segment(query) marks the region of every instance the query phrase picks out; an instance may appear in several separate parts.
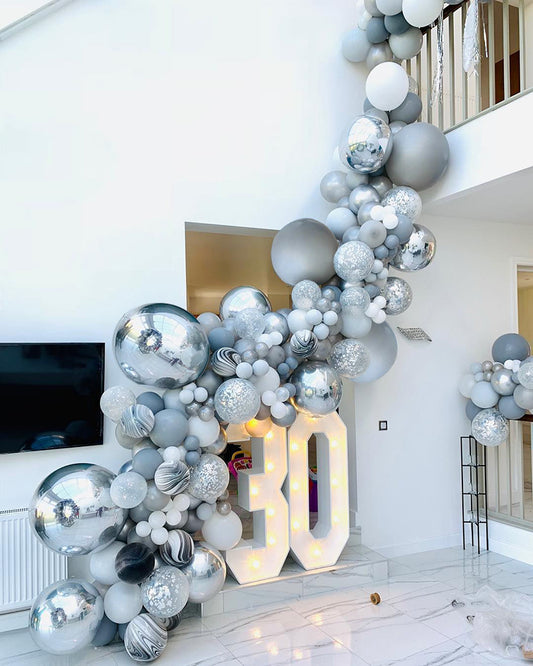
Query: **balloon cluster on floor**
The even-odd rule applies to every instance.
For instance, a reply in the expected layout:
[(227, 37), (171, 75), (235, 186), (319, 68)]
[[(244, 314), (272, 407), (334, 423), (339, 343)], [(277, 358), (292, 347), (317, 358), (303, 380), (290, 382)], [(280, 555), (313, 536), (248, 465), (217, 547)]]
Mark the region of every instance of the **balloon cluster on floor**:
[(466, 415), (472, 423), (472, 435), (484, 446), (497, 446), (506, 441), (509, 435), (509, 421), (521, 419), (529, 411), (533, 410), (533, 358), (528, 341), (520, 335), (510, 332), (499, 337), (492, 346), (492, 360), (472, 364), (469, 372), (461, 378), (459, 386), (460, 393), (469, 400), (466, 406)]
[[(345, 169), (328, 173), (321, 182), (322, 196), (335, 205), (324, 224), (311, 218), (289, 222), (274, 238), (271, 257), (276, 274), (292, 288), (292, 308), (273, 311), (266, 295), (252, 286), (238, 286), (227, 293), (220, 303), (219, 314), (205, 311), (196, 318), (178, 306), (162, 303), (146, 304), (125, 314), (116, 327), (113, 346), (119, 367), (130, 381), (145, 388), (137, 394), (122, 385), (107, 389), (100, 400), (103, 413), (115, 424), (115, 440), (132, 454), (116, 475), (97, 465), (82, 463), (66, 466), (49, 475), (37, 489), (30, 505), (30, 522), (37, 537), (52, 550), (70, 557), (88, 556), (92, 582), (73, 578), (53, 584), (37, 597), (30, 615), (30, 630), (38, 646), (55, 654), (70, 654), (91, 645), (104, 646), (119, 636), (132, 660), (152, 661), (161, 654), (187, 602), (202, 603), (217, 595), (224, 583), (227, 568), (220, 552), (233, 549), (241, 539), (242, 523), (228, 501), (229, 469), (222, 458), (230, 427), (253, 437), (265, 437), (273, 426), (290, 427), (299, 413), (316, 418), (330, 414), (340, 406), (343, 379), (361, 383), (374, 381), (390, 370), (397, 356), (397, 339), (385, 319), (404, 312), (412, 302), (412, 289), (404, 279), (389, 275), (391, 267), (405, 273), (427, 267), (435, 255), (435, 239), (429, 230), (417, 223), (422, 207), (418, 190), (431, 186), (443, 175), (448, 163), (448, 145), (440, 130), (416, 121), (422, 106), (404, 69), (392, 60), (393, 52), (408, 58), (398, 45), (410, 43), (414, 28), (400, 29), (407, 23), (424, 25), (435, 19), (418, 6), (440, 3), (377, 0), (364, 3), (372, 15), (366, 25), (364, 48), (361, 28), (344, 41), (344, 54), (351, 60), (371, 59), (364, 114), (356, 118), (342, 137), (338, 151)], [(379, 38), (380, 55), (369, 43)]]

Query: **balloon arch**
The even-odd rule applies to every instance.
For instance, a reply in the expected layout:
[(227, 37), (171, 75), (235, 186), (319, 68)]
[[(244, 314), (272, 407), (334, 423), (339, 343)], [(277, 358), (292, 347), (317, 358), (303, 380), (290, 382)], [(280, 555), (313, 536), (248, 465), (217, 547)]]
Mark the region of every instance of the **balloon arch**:
[[(37, 597), (30, 615), (30, 633), (41, 648), (55, 654), (69, 654), (89, 645), (104, 646), (119, 634), (131, 659), (148, 662), (161, 655), (187, 601), (202, 603), (217, 594), (224, 584), (227, 564), (239, 583), (277, 576), (289, 550), (306, 569), (335, 563), (349, 535), (346, 431), (336, 411), (342, 396), (342, 381), (371, 382), (386, 374), (397, 357), (397, 340), (386, 319), (406, 311), (413, 297), (407, 280), (389, 273), (422, 270), (433, 260), (436, 239), (418, 221), (422, 207), (418, 190), (432, 186), (448, 167), (448, 144), (440, 129), (417, 121), (422, 107), (415, 83), (395, 60), (413, 57), (422, 48), (421, 28), (436, 20), (443, 8), (443, 0), (366, 0), (356, 28), (345, 36), (342, 47), (346, 59), (369, 65), (364, 108), (341, 136), (338, 153), (345, 168), (326, 173), (320, 185), (322, 196), (334, 206), (324, 223), (309, 218), (290, 222), (276, 235), (272, 247), (272, 265), (281, 279), (292, 287), (292, 308), (273, 312), (266, 294), (251, 286), (238, 286), (223, 297), (218, 314), (207, 312), (195, 317), (176, 305), (156, 303), (141, 306), (124, 315), (114, 331), (115, 360), (129, 380), (145, 388), (138, 394), (121, 385), (107, 389), (100, 400), (103, 413), (115, 424), (116, 441), (133, 455), (116, 474), (94, 464), (67, 465), (47, 477), (37, 489), (30, 506), (30, 521), (36, 535), (49, 548), (70, 557), (90, 555), (91, 582), (73, 578), (53, 584)], [(252, 438), (253, 467), (239, 472), (239, 504), (262, 514), (254, 524), (254, 541), (242, 541), (242, 523), (228, 501), (229, 470), (223, 457), (229, 434)], [(320, 488), (318, 524), (309, 531), (307, 440), (316, 433)]]

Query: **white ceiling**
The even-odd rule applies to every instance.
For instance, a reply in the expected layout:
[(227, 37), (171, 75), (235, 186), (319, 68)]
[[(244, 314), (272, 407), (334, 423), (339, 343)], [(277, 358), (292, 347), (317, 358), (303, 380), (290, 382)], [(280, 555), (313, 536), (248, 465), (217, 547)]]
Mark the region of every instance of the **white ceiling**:
[(507, 223), (524, 224), (533, 224), (533, 167), (490, 182), (447, 199), (430, 202), (424, 205), (424, 212), (433, 215)]

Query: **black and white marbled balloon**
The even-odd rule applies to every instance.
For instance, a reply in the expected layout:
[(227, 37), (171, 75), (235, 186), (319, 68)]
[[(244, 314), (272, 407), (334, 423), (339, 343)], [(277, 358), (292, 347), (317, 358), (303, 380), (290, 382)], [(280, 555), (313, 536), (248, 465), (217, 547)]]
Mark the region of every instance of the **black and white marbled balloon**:
[(193, 558), (194, 554), (194, 541), (190, 534), (183, 530), (178, 529), (169, 531), (168, 537), (168, 541), (160, 547), (160, 551), (161, 559), (167, 564), (171, 566), (175, 566), (179, 568), (188, 565)]
[(147, 437), (154, 427), (155, 419), (153, 412), (149, 408), (142, 404), (136, 405), (131, 406), (124, 410), (120, 422), (126, 435), (135, 438), (142, 438)]
[(181, 622), (182, 617), (181, 613), (177, 613), (177, 614), (167, 618), (153, 618), (169, 633), (178, 627)]
[(312, 355), (316, 350), (318, 346), (318, 340), (316, 336), (312, 331), (306, 330), (299, 330), (292, 335), (290, 341), (290, 347), (295, 356), (302, 357), (306, 357)]
[(170, 495), (178, 494), (185, 490), (189, 483), (190, 477), (189, 467), (180, 460), (172, 462), (164, 462), (157, 468), (154, 477), (154, 481), (157, 488), (163, 493)]
[(133, 542), (124, 546), (117, 554), (115, 560), (115, 568), (118, 578), (126, 583), (137, 584), (146, 579), (153, 571), (155, 564), (155, 558), (153, 553), (149, 547), (142, 543), (137, 542)]
[(230, 377), (235, 375), (237, 365), (241, 362), (241, 356), (233, 348), (227, 347), (221, 347), (212, 354), (211, 359), (211, 365), (213, 370), (219, 375), (225, 377)]
[(165, 649), (168, 640), (167, 631), (160, 622), (153, 618), (148, 613), (144, 613), (133, 618), (126, 628), (124, 639), (124, 645), (127, 653), (134, 661), (143, 662), (148, 662), (153, 661), (159, 657)]

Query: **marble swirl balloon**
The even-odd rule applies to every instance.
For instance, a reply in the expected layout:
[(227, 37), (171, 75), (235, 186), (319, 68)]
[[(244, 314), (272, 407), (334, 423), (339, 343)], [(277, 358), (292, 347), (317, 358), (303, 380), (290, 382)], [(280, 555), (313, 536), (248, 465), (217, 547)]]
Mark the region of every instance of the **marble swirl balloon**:
[(220, 308), (220, 316), (222, 320), (234, 317), (237, 313), (250, 308), (254, 308), (259, 310), (263, 315), (271, 311), (271, 305), (266, 295), (257, 288), (250, 286), (239, 286), (232, 289), (224, 295), (221, 301)]
[(196, 380), (206, 368), (209, 358), (209, 345), (206, 334), (196, 319), (185, 310), (172, 304), (155, 303), (141, 306), (126, 313), (117, 324), (114, 335), (114, 349), (116, 359), (121, 369), (128, 378), (137, 383), (171, 389), (181, 387)]
[(318, 340), (315, 334), (311, 331), (305, 329), (297, 331), (291, 336), (290, 345), (291, 350), (296, 357), (307, 357), (312, 355), (318, 348)]
[(168, 541), (159, 548), (160, 556), (164, 563), (173, 566), (180, 568), (188, 565), (192, 559), (194, 554), (194, 541), (190, 534), (180, 529), (170, 530), (168, 536)]
[(104, 548), (117, 538), (128, 516), (128, 511), (119, 507), (111, 501), (110, 490), (115, 474), (102, 467), (86, 463), (78, 463), (65, 466), (51, 473), (37, 487), (29, 506), (29, 522), (37, 537), (50, 549), (60, 554), (70, 556), (85, 555)]
[(235, 375), (237, 365), (241, 362), (241, 357), (234, 348), (227, 347), (221, 347), (212, 354), (211, 359), (211, 367), (217, 374), (223, 377), (230, 377)]
[(352, 170), (362, 174), (368, 174), (376, 171), (383, 166), (391, 154), (393, 143), (391, 129), (381, 118), (363, 115), (356, 118), (342, 134), (339, 146), (339, 155), (342, 162)]
[(152, 617), (148, 613), (144, 613), (137, 616), (131, 620), (127, 626), (124, 637), (124, 648), (131, 659), (138, 662), (148, 662), (153, 661), (159, 657), (165, 649), (168, 641), (167, 630), (162, 626), (161, 622)]
[(166, 462), (162, 463), (156, 470), (154, 477), (154, 481), (157, 488), (163, 493), (170, 495), (174, 495), (183, 492), (189, 483), (190, 477), (189, 467), (183, 462), (179, 461)]
[(296, 410), (310, 416), (324, 416), (336, 410), (342, 397), (342, 381), (336, 370), (326, 362), (318, 361), (312, 361), (300, 365), (291, 376), (291, 382), (295, 388), (295, 395), (290, 399)]
[(155, 421), (155, 417), (152, 411), (144, 405), (140, 404), (136, 404), (125, 409), (121, 417), (120, 422), (126, 435), (133, 438), (143, 438), (147, 437), (154, 427)]
[(414, 224), (414, 231), (407, 242), (401, 246), (400, 251), (396, 254), (391, 263), (393, 267), (400, 271), (411, 272), (421, 270), (428, 266), (434, 258), (436, 250), (436, 241), (435, 237), (431, 231), (422, 225), (418, 224)]

